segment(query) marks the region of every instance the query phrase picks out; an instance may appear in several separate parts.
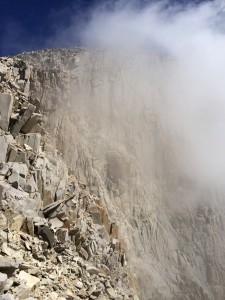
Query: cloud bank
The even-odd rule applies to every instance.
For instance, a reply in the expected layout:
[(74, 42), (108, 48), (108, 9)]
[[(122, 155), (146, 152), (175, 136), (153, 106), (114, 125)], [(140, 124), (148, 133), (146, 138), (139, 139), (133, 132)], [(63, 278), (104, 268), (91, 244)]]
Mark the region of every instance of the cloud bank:
[[(158, 55), (172, 61), (170, 72), (166, 83), (163, 87), (168, 107), (167, 117), (170, 130), (178, 135), (183, 146), (180, 157), (178, 158), (182, 171), (194, 179), (211, 184), (218, 183), (223, 184), (223, 178), (225, 174), (225, 38), (223, 25), (225, 16), (222, 0), (212, 2), (206, 2), (196, 5), (192, 4), (171, 6), (166, 2), (159, 2), (140, 6), (134, 2), (130, 4), (119, 2), (109, 8), (106, 4), (99, 6), (94, 9), (88, 22), (81, 30), (80, 39), (82, 44), (89, 47), (123, 51), (125, 53), (138, 53), (142, 52), (146, 55)], [(71, 25), (70, 31), (76, 28)]]

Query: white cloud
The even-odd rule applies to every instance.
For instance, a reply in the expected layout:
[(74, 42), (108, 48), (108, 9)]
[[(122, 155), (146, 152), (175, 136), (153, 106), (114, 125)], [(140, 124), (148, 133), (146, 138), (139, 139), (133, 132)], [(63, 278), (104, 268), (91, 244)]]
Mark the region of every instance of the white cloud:
[(174, 64), (170, 72), (165, 90), (169, 107), (168, 116), (171, 129), (179, 135), (185, 146), (180, 161), (183, 170), (191, 176), (195, 175), (198, 179), (210, 182), (221, 179), (225, 174), (225, 42), (222, 24), (224, 18), (220, 2), (207, 2), (198, 5), (176, 6), (168, 6), (165, 10), (166, 2), (161, 2), (148, 5), (143, 8), (138, 8), (136, 4), (116, 6), (111, 10), (101, 7), (94, 10), (90, 21), (86, 26), (85, 30), (81, 32), (82, 40), (85, 45), (92, 47), (111, 49), (127, 52), (143, 52), (151, 54), (162, 54), (173, 60)]

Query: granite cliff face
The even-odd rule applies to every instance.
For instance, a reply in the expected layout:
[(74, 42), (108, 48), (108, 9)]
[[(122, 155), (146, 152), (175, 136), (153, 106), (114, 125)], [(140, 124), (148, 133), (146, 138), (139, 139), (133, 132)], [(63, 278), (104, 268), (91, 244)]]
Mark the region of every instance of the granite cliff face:
[[(47, 50), (23, 54), (8, 60), (2, 59), (1, 84), (2, 92), (14, 93), (13, 113), (8, 124), (2, 121), (1, 128), (7, 131), (8, 126), (17, 146), (34, 147), (29, 141), (31, 133), (39, 134), (42, 151), (53, 153), (58, 149), (57, 157), (47, 157), (50, 166), (46, 169), (53, 169), (54, 174), (48, 175), (45, 167), (47, 163), (38, 161), (38, 165), (32, 165), (32, 170), (43, 168), (45, 181), (38, 185), (38, 176), (33, 176), (38, 189), (33, 191), (31, 182), (15, 183), (26, 192), (40, 192), (36, 199), (32, 194), (32, 207), (39, 211), (41, 206), (45, 208), (67, 199), (64, 194), (67, 187), (67, 167), (79, 183), (81, 189), (87, 186), (89, 208), (84, 211), (92, 215), (93, 221), (106, 230), (105, 238), (110, 244), (121, 266), (108, 265), (112, 282), (105, 289), (110, 289), (112, 284), (118, 291), (117, 296), (107, 293), (108, 297), (135, 297), (133, 293), (138, 293), (141, 299), (224, 299), (225, 289), (225, 273), (224, 269), (225, 253), (223, 189), (217, 186), (206, 186), (185, 173), (180, 166), (179, 162), (182, 155), (182, 139), (172, 129), (169, 118), (167, 96), (165, 86), (176, 63), (168, 58), (155, 56), (114, 53), (100, 50), (74, 49)], [(7, 167), (10, 162), (24, 162), (21, 153), (12, 154), (7, 151)], [(13, 200), (10, 208), (26, 215), (28, 211), (35, 212), (29, 207), (25, 207), (22, 213)], [(75, 251), (84, 258), (87, 249), (80, 243)], [(95, 299), (99, 294), (87, 294), (79, 297)], [(92, 264), (106, 264), (98, 257), (97, 261), (93, 258)], [(126, 256), (130, 270), (123, 271)], [(9, 148), (13, 142), (4, 137)], [(5, 175), (4, 180), (11, 184), (10, 177)], [(127, 292), (132, 285), (133, 291)], [(76, 209), (72, 205), (70, 211)], [(76, 227), (77, 221), (73, 220)]]

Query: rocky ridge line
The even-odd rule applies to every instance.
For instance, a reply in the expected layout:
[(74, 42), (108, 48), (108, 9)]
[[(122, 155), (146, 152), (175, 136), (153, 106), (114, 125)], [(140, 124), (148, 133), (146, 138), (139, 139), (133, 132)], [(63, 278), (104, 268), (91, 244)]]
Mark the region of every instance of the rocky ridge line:
[(43, 116), (39, 110), (39, 100), (30, 96), (30, 81), (32, 66), (24, 62), (19, 58), (4, 57), (0, 59), (0, 161), (0, 292), (2, 300), (13, 299), (96, 299), (100, 300), (109, 299), (137, 299), (131, 290), (128, 270), (125, 255), (118, 237), (118, 228), (115, 223), (110, 223), (103, 202), (97, 197), (90, 194), (85, 184), (78, 181), (64, 163), (60, 154), (54, 147), (54, 140), (46, 131), (43, 124)]

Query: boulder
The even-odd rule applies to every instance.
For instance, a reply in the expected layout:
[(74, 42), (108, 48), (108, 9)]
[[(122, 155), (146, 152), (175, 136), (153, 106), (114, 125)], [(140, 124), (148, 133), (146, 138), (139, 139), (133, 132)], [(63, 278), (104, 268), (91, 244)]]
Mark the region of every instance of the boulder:
[(97, 224), (102, 225), (102, 219), (100, 211), (93, 211), (91, 212), (90, 213), (91, 217), (93, 221), (93, 223)]
[(89, 256), (87, 252), (84, 248), (81, 247), (79, 251), (79, 254), (86, 260), (88, 260)]
[(6, 157), (8, 145), (6, 141), (4, 136), (0, 136), (0, 162), (4, 162), (6, 161)]
[(8, 158), (8, 162), (16, 162), (27, 163), (26, 155), (25, 151), (22, 150), (15, 147), (16, 146), (10, 145), (9, 146), (9, 151)]
[(22, 90), (24, 89), (25, 81), (24, 80), (18, 80), (18, 82), (17, 83), (21, 91)]
[(77, 279), (78, 280), (75, 280), (74, 284), (76, 288), (81, 289), (83, 288), (83, 283), (81, 281)]
[(25, 94), (29, 93), (30, 89), (30, 83), (29, 78), (25, 83), (24, 89), (24, 93), (27, 93)]
[(11, 131), (13, 137), (16, 137), (18, 133), (19, 133), (21, 129), (32, 115), (34, 112), (36, 107), (34, 105), (30, 104), (29, 104), (27, 108), (25, 110), (19, 117), (19, 118), (16, 123), (12, 126)]
[(42, 239), (48, 243), (49, 248), (52, 248), (53, 247), (55, 243), (55, 239), (54, 234), (48, 226), (44, 225), (45, 226), (35, 226), (35, 232), (37, 235), (42, 237)]
[(24, 142), (28, 145), (33, 149), (33, 151), (39, 152), (41, 139), (41, 134), (39, 133), (30, 133), (25, 136), (25, 138)]
[(0, 162), (0, 180), (4, 180), (6, 176), (7, 175), (9, 170), (9, 166), (5, 163)]
[(1, 273), (0, 274), (0, 293), (2, 293), (4, 289), (4, 287), (8, 278), (7, 274)]
[(93, 266), (89, 266), (88, 268), (87, 266), (87, 272), (91, 275), (98, 275), (99, 274), (99, 270), (97, 268)]
[(27, 286), (31, 288), (31, 290), (32, 290), (37, 287), (39, 287), (40, 283), (40, 279), (37, 277), (33, 276), (28, 273), (24, 271), (20, 271), (19, 275), (18, 276), (19, 279), (25, 281)]
[(33, 113), (32, 115), (21, 129), (21, 132), (26, 133), (24, 134), (31, 132), (32, 129), (40, 122), (41, 122), (43, 116), (41, 115), (43, 114)]
[(23, 261), (22, 259), (18, 258), (13, 258), (4, 256), (0, 256), (0, 272), (7, 274), (9, 276), (13, 275), (12, 274), (19, 266)]
[(52, 229), (59, 228), (63, 226), (65, 224), (61, 221), (56, 217), (56, 218), (51, 219), (49, 222), (51, 226)]
[(38, 191), (38, 189), (35, 181), (33, 176), (31, 176), (27, 181), (26, 186), (25, 184), (24, 190), (29, 193), (33, 193)]
[(25, 219), (25, 217), (20, 214), (15, 213), (11, 218), (10, 220), (10, 224), (9, 225), (11, 230), (13, 230), (20, 231), (20, 230), (22, 227), (24, 223)]
[(18, 189), (19, 185), (19, 175), (18, 171), (14, 170), (12, 170), (10, 176), (8, 177), (8, 181), (14, 188)]
[(66, 242), (68, 239), (68, 229), (66, 228), (61, 228), (59, 229), (58, 229), (57, 233), (57, 237), (60, 242)]
[(41, 134), (39, 133), (31, 133), (24, 135), (20, 135), (16, 137), (16, 139), (17, 143), (21, 146), (24, 146), (27, 151), (32, 150), (36, 152), (39, 152), (41, 138)]
[(14, 290), (14, 293), (16, 297), (16, 299), (25, 299), (29, 297), (31, 292), (31, 288), (24, 282), (21, 282), (19, 286), (15, 288), (17, 289)]
[(21, 177), (26, 178), (28, 171), (28, 169), (27, 164), (16, 162), (11, 162), (13, 163), (9, 163), (9, 165), (11, 168), (12, 169), (17, 171)]
[(4, 75), (6, 75), (8, 70), (7, 66), (1, 63), (0, 64), (0, 73), (3, 77), (4, 79)]
[(29, 194), (23, 191), (21, 191), (12, 187), (11, 185), (1, 181), (0, 186), (0, 201), (4, 207), (6, 204), (6, 206), (23, 215), (29, 217), (36, 216), (41, 206), (41, 199), (37, 199), (37, 198), (34, 199), (29, 197)]
[(53, 214), (56, 210), (58, 210), (62, 203), (62, 201), (56, 201), (58, 202), (54, 202), (50, 204), (49, 204), (43, 208), (43, 214), (45, 217), (46, 218), (47, 218)]
[(10, 116), (12, 111), (13, 99), (12, 95), (5, 93), (0, 93), (0, 126), (4, 131), (8, 131)]

